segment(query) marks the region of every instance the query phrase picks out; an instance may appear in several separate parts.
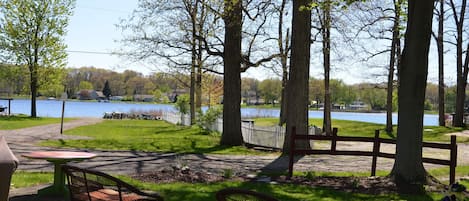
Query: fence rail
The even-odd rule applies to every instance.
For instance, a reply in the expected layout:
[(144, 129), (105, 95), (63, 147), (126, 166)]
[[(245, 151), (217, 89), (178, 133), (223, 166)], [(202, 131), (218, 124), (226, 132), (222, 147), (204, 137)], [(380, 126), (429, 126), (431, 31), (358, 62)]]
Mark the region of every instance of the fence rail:
[[(376, 129), (374, 138), (364, 137), (355, 137), (337, 136), (338, 129), (334, 128), (331, 136), (303, 135), (297, 134), (295, 128), (293, 128), (290, 140), (290, 145), (291, 149), (289, 155), (289, 164), (288, 177), (292, 177), (294, 162), (294, 156), (298, 154), (303, 155), (315, 154), (322, 155), (340, 155), (363, 156), (371, 156), (372, 158), (371, 176), (376, 176), (376, 165), (378, 157), (395, 159), (395, 154), (379, 152), (381, 144), (396, 144), (396, 140), (390, 139), (384, 139), (379, 137), (379, 131)], [(450, 167), (450, 173), (449, 177), (451, 184), (455, 182), (455, 172), (457, 164), (457, 151), (456, 136), (452, 135), (450, 144), (436, 143), (424, 142), (422, 146), (428, 148), (445, 149), (450, 150), (450, 159), (448, 160), (422, 157), (422, 161), (426, 163), (445, 165)], [(349, 151), (351, 150), (344, 151), (336, 149), (337, 142), (341, 142), (340, 141), (373, 143), (373, 149), (371, 152), (367, 151)], [(330, 141), (331, 145), (330, 150), (306, 149), (296, 149), (296, 140), (317, 140)]]

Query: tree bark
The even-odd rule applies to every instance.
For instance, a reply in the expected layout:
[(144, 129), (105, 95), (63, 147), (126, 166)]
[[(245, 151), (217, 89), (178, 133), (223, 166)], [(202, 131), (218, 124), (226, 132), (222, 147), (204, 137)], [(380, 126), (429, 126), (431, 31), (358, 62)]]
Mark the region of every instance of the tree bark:
[(400, 83), (398, 89), (399, 97), (398, 110), (399, 108), (396, 154), (395, 161), (392, 172), (397, 186), (400, 191), (404, 193), (419, 193), (424, 191), (423, 185), (426, 181), (426, 172), (423, 166), (422, 159), (423, 122), (425, 94), (428, 69), (428, 56), (432, 26), (433, 1), (409, 0), (408, 17), (404, 48), (402, 56), (402, 65), (400, 71)]
[(224, 90), (223, 105), (223, 131), (221, 139), (221, 145), (227, 145), (232, 146), (243, 145), (243, 140), (241, 130), (241, 114), (240, 110), (241, 94), (241, 78), (240, 74), (241, 64), (241, 46), (242, 38), (241, 34), (242, 26), (242, 1), (236, 0), (224, 0), (224, 7), (225, 36), (224, 57), (224, 85), (223, 92)]
[(196, 3), (188, 2), (188, 9), (189, 13), (191, 16), (191, 25), (192, 31), (191, 29), (192, 34), (191, 43), (191, 62), (190, 83), (190, 123), (191, 125), (195, 123), (196, 113), (196, 106), (195, 102), (196, 98), (195, 99), (196, 91), (196, 68), (198, 61), (197, 56), (197, 46), (198, 48), (197, 41), (198, 41), (196, 37), (197, 33), (197, 22), (198, 4), (198, 0), (194, 1)]
[(323, 46), (322, 53), (323, 51), (324, 73), (324, 81), (325, 93), (324, 100), (323, 127), (323, 131), (328, 135), (332, 135), (331, 115), (332, 105), (331, 101), (330, 86), (330, 64), (331, 66), (330, 59), (330, 40), (331, 18), (331, 4), (330, 0), (326, 0), (324, 4), (323, 13), (322, 37), (322, 42)]
[(287, 66), (289, 47), (289, 31), (287, 28), (286, 37), (284, 40), (283, 36), (284, 19), (286, 0), (282, 0), (282, 2), (279, 13), (278, 34), (279, 34), (278, 39), (278, 43), (280, 55), (281, 55), (280, 60), (282, 68), (282, 78), (281, 103), (279, 125), (280, 126), (284, 125), (286, 122), (287, 95), (288, 73), (288, 64)]
[(393, 111), (393, 93), (394, 85), (393, 87), (394, 79), (394, 74), (396, 63), (396, 56), (397, 56), (396, 52), (401, 50), (397, 48), (397, 41), (400, 40), (400, 33), (399, 29), (400, 23), (401, 0), (396, 0), (398, 1), (394, 3), (394, 8), (395, 16), (393, 28), (393, 36), (391, 44), (390, 62), (389, 66), (388, 77), (387, 89), (386, 110), (386, 129), (385, 129), (387, 133), (392, 133), (393, 129), (392, 115)]
[[(311, 25), (311, 11), (308, 9), (302, 9), (301, 7), (309, 5), (310, 1), (308, 0), (294, 0), (293, 5), (292, 30), (292, 34), (290, 68), (290, 74), (287, 86), (288, 91), (287, 104), (287, 116), (285, 142), (284, 141), (283, 152), (284, 154), (290, 151), (290, 136), (293, 127), (296, 127), (296, 132), (300, 134), (308, 134), (308, 100), (310, 53)], [(300, 147), (310, 147), (309, 141), (300, 141), (296, 144)]]
[(461, 10), (460, 15), (458, 20), (458, 15), (455, 11), (456, 9), (453, 0), (451, 0), (451, 4), (453, 11), (453, 18), (454, 16), (457, 31), (456, 44), (456, 49), (457, 59), (456, 63), (457, 73), (457, 87), (456, 108), (455, 115), (453, 121), (453, 126), (458, 127), (464, 127), (464, 123), (463, 121), (464, 117), (465, 95), (465, 91), (467, 83), (467, 68), (463, 68), (463, 49), (462, 45), (463, 41), (463, 27), (465, 18), (464, 17), (466, 4), (466, 0), (462, 0)]
[(439, 3), (440, 4), (439, 11), (438, 22), (439, 20), (438, 31), (437, 41), (438, 59), (438, 78), (439, 82), (438, 87), (438, 99), (439, 121), (439, 126), (446, 126), (445, 123), (445, 95), (444, 72), (444, 19), (444, 6), (445, 2), (444, 0), (440, 0)]
[(30, 76), (31, 82), (30, 80), (31, 98), (31, 114), (30, 114), (33, 118), (37, 117), (36, 104), (38, 84), (38, 81), (37, 68), (34, 67), (34, 64), (29, 67), (30, 69)]

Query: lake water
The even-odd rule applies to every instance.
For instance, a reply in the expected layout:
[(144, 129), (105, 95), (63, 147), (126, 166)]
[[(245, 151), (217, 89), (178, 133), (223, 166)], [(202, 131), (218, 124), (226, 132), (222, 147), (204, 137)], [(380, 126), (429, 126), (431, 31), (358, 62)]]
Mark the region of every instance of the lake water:
[[(89, 102), (67, 101), (65, 108), (65, 117), (102, 117), (105, 112), (119, 112), (142, 111), (156, 110), (171, 111), (176, 111), (173, 105), (157, 104), (144, 104), (120, 102), (111, 102), (107, 103), (97, 102)], [(386, 120), (386, 113), (364, 113), (342, 112), (332, 112), (332, 118), (335, 119), (350, 120), (367, 122), (385, 124)], [(50, 100), (37, 100), (37, 115), (43, 117), (60, 117), (61, 115), (62, 101)], [(280, 112), (278, 109), (241, 108), (241, 113), (243, 117), (257, 116), (258, 117), (278, 117)], [(15, 114), (30, 114), (31, 103), (30, 100), (24, 100), (16, 99), (11, 101), (11, 112)], [(424, 115), (424, 125), (438, 125), (438, 115)], [(323, 118), (323, 112), (321, 111), (309, 111), (309, 118)], [(0, 100), (0, 105), (8, 106), (8, 102), (5, 100)], [(393, 114), (393, 122), (397, 124), (397, 114)]]

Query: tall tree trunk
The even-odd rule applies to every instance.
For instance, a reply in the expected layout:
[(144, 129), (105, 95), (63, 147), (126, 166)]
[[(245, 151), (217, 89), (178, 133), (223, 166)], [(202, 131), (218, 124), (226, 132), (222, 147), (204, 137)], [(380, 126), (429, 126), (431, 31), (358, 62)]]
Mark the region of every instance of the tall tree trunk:
[[(288, 91), (287, 104), (287, 111), (286, 133), (283, 148), (283, 153), (288, 153), (290, 150), (290, 136), (293, 127), (296, 127), (296, 132), (302, 134), (308, 134), (308, 93), (310, 57), (310, 43), (308, 42), (311, 38), (311, 11), (308, 9), (302, 9), (302, 7), (309, 5), (310, 1), (308, 0), (294, 0), (293, 5), (292, 30), (292, 34), (290, 68), (290, 73), (287, 87)], [(309, 141), (300, 141), (296, 144), (300, 147), (310, 147)]]
[[(202, 76), (203, 74), (202, 69), (204, 65), (203, 60), (203, 45), (201, 40), (197, 40), (198, 47), (197, 50), (197, 63), (196, 90), (196, 111), (200, 111), (202, 107)], [(201, 1), (200, 4), (201, 8), (200, 9), (200, 16), (198, 24), (198, 28), (197, 31), (199, 36), (203, 36), (203, 25), (205, 24), (206, 14), (206, 8), (205, 6), (206, 4), (204, 0), (197, 0), (197, 2)]]
[(195, 103), (196, 83), (196, 66), (198, 62), (197, 61), (197, 41), (198, 41), (196, 37), (197, 33), (197, 27), (196, 29), (197, 23), (198, 1), (196, 0), (194, 4), (192, 2), (188, 2), (189, 6), (188, 5), (191, 16), (192, 35), (191, 42), (191, 58), (190, 89), (190, 123), (191, 125), (195, 123), (196, 107)]
[(445, 0), (440, 0), (439, 3), (440, 4), (439, 11), (438, 22), (439, 20), (438, 31), (437, 41), (438, 59), (438, 78), (439, 82), (438, 87), (438, 99), (439, 121), (439, 126), (446, 126), (445, 123), (445, 95), (444, 72), (444, 31), (444, 8)]
[(433, 1), (409, 0), (408, 17), (404, 48), (402, 58), (402, 65), (400, 71), (400, 83), (398, 88), (399, 98), (398, 108), (399, 110), (397, 135), (396, 154), (395, 161), (392, 172), (397, 186), (400, 191), (404, 193), (418, 193), (423, 192), (423, 185), (426, 181), (426, 172), (423, 166), (422, 159), (423, 122), (425, 94), (428, 69), (428, 56), (432, 26)]
[(331, 104), (330, 81), (330, 65), (331, 67), (330, 58), (330, 40), (331, 18), (331, 4), (330, 0), (326, 0), (324, 4), (323, 13), (322, 38), (323, 50), (322, 48), (323, 53), (324, 71), (324, 84), (325, 89), (324, 104), (323, 131), (329, 136), (332, 132), (331, 117), (332, 102)]
[(224, 0), (224, 7), (225, 36), (224, 57), (224, 81), (223, 114), (223, 132), (221, 138), (221, 145), (229, 145), (234, 146), (243, 144), (243, 140), (241, 130), (241, 114), (240, 110), (241, 92), (241, 78), (240, 74), (241, 64), (241, 46), (242, 38), (241, 34), (242, 26), (242, 1), (236, 0)]
[(451, 0), (451, 5), (453, 9), (453, 18), (454, 16), (457, 32), (456, 45), (457, 63), (456, 61), (457, 69), (457, 77), (456, 108), (455, 115), (453, 121), (453, 126), (458, 127), (463, 127), (464, 125), (463, 119), (464, 119), (465, 90), (467, 83), (467, 76), (465, 76), (467, 70), (463, 65), (463, 49), (462, 45), (463, 41), (463, 29), (465, 17), (464, 16), (465, 14), (466, 0), (462, 0), (461, 10), (460, 15), (458, 20), (458, 15), (455, 11), (456, 9), (453, 0)]
[(280, 60), (282, 68), (282, 81), (281, 100), (280, 117), (279, 122), (279, 126), (281, 126), (286, 123), (286, 121), (287, 95), (288, 73), (288, 66), (287, 64), (289, 48), (289, 29), (287, 29), (285, 40), (283, 37), (284, 18), (285, 10), (286, 0), (282, 0), (281, 6), (279, 12), (278, 32), (279, 36), (278, 37), (278, 43), (280, 55), (281, 55)]
[(286, 123), (287, 116), (286, 113), (287, 115), (286, 109), (287, 111), (287, 101), (288, 93), (287, 89), (288, 79), (288, 68), (286, 59), (282, 58), (282, 82), (281, 99), (282, 103), (281, 101), (280, 115), (279, 126), (281, 126)]
[(393, 111), (393, 92), (394, 74), (396, 63), (396, 52), (401, 50), (397, 50), (397, 41), (400, 40), (400, 31), (399, 29), (400, 23), (401, 0), (398, 0), (394, 2), (394, 8), (395, 16), (393, 28), (393, 36), (391, 44), (390, 62), (389, 66), (388, 77), (387, 89), (386, 110), (386, 132), (388, 133), (392, 133), (393, 129), (392, 115)]
[(200, 111), (202, 106), (202, 72), (203, 62), (201, 58), (202, 56), (202, 48), (200, 44), (199, 45), (197, 60), (197, 64), (196, 81), (196, 87), (195, 85), (196, 90), (196, 94), (195, 101), (196, 111)]
[(31, 83), (30, 81), (31, 99), (31, 117), (37, 117), (36, 105), (36, 101), (38, 90), (37, 92), (38, 86), (38, 77), (37, 68), (32, 66), (30, 66), (30, 75)]

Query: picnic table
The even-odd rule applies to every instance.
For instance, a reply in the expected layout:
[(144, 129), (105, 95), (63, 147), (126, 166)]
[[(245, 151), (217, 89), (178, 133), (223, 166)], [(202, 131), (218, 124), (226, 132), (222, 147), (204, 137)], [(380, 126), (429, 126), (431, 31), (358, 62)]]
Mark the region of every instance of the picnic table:
[(62, 170), (62, 165), (63, 165), (71, 161), (81, 161), (93, 158), (97, 156), (96, 154), (85, 152), (60, 151), (36, 151), (21, 155), (27, 158), (35, 159), (39, 159), (46, 160), (54, 164), (54, 181), (52, 185), (39, 190), (38, 191), (38, 195), (51, 195), (68, 196), (68, 190), (65, 184), (65, 175)]

